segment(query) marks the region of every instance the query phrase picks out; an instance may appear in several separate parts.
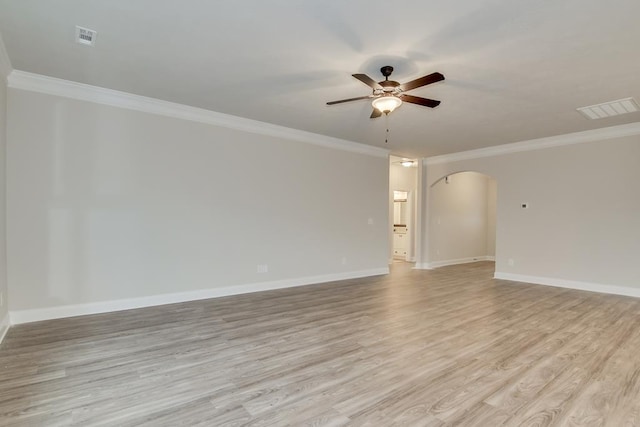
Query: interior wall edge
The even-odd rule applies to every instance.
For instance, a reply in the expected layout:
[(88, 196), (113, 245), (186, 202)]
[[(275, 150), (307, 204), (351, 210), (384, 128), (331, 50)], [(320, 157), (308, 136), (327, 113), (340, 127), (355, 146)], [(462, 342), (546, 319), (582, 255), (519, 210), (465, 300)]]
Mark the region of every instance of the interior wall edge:
[(385, 158), (389, 156), (390, 150), (347, 140), (332, 137), (222, 113), (200, 108), (90, 85), (17, 70), (12, 70), (8, 78), (8, 88), (24, 90), (116, 107), (218, 126), (258, 134), (303, 142), (328, 148)]
[(506, 280), (516, 282), (521, 282), (533, 284), (593, 292), (634, 297), (640, 298), (640, 288), (636, 288), (598, 283), (594, 283), (546, 277), (515, 274), (495, 271), (494, 276), (495, 279)]
[(11, 324), (10, 321), (10, 313), (6, 313), (4, 317), (0, 321), (0, 344), (1, 344), (7, 333)]
[(2, 75), (4, 82), (8, 82), (8, 77), (13, 70), (10, 59), (7, 53), (1, 34), (0, 35), (0, 75)]
[(280, 289), (318, 284), (322, 283), (389, 274), (389, 267), (314, 276), (302, 277), (289, 279), (199, 290), (142, 297), (98, 302), (22, 310), (10, 310), (7, 319), (7, 323), (12, 325), (53, 319), (111, 312), (161, 305), (215, 298)]

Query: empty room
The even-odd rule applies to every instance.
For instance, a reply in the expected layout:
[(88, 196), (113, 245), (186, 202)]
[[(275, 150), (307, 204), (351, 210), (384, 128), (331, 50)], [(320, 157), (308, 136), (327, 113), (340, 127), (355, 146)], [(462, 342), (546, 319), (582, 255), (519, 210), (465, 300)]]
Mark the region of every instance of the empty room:
[(461, 0), (456, 2), (357, 0), (183, 0), (0, 0), (0, 426), (640, 426), (640, 75), (638, 0), (555, 0)]

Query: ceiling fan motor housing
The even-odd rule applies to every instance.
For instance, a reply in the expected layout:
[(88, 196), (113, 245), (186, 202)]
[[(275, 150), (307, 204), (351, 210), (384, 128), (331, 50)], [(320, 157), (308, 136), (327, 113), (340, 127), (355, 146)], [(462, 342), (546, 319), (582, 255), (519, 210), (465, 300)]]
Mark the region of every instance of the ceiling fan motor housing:
[(379, 70), (386, 79), (377, 83), (382, 87), (382, 91), (386, 93), (387, 92), (392, 92), (396, 87), (400, 86), (400, 83), (396, 81), (390, 80), (388, 78), (392, 73), (394, 69), (392, 66), (384, 66)]

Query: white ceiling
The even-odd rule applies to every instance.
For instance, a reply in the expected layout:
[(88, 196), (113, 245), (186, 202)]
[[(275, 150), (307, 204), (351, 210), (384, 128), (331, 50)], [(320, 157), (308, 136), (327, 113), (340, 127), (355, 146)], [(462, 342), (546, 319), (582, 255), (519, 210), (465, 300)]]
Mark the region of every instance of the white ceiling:
[[(15, 69), (143, 95), (372, 145), (385, 147), (385, 118), (369, 119), (371, 107), (367, 100), (326, 107), (327, 101), (370, 94), (370, 89), (350, 75), (363, 72), (380, 81), (379, 67), (388, 64), (396, 68), (392, 78), (404, 82), (438, 70), (446, 76), (446, 81), (412, 91), (414, 95), (438, 99), (443, 103), (435, 110), (406, 103), (389, 116), (390, 139), (386, 146), (399, 156), (424, 157), (639, 121), (640, 112), (590, 122), (574, 110), (578, 107), (632, 96), (640, 101), (640, 24), (640, 0), (467, 0), (445, 1), (409, 0), (175, 0), (0, 0), (0, 31)], [(98, 30), (96, 46), (91, 48), (73, 42), (76, 25)]]

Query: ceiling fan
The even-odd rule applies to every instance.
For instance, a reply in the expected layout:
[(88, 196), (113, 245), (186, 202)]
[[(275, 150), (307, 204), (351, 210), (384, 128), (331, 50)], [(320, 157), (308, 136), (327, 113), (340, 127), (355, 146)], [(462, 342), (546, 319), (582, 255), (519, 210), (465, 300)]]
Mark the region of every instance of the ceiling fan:
[(388, 114), (401, 105), (403, 101), (432, 108), (439, 105), (441, 101), (414, 96), (404, 93), (410, 90), (444, 80), (444, 76), (440, 73), (436, 72), (403, 84), (388, 79), (394, 70), (392, 66), (383, 66), (380, 70), (385, 80), (377, 82), (365, 74), (353, 74), (352, 76), (369, 86), (373, 91), (371, 95), (328, 102), (327, 105), (331, 105), (363, 99), (373, 99), (372, 103), (373, 111), (370, 118), (375, 118), (379, 117), (383, 114)]

